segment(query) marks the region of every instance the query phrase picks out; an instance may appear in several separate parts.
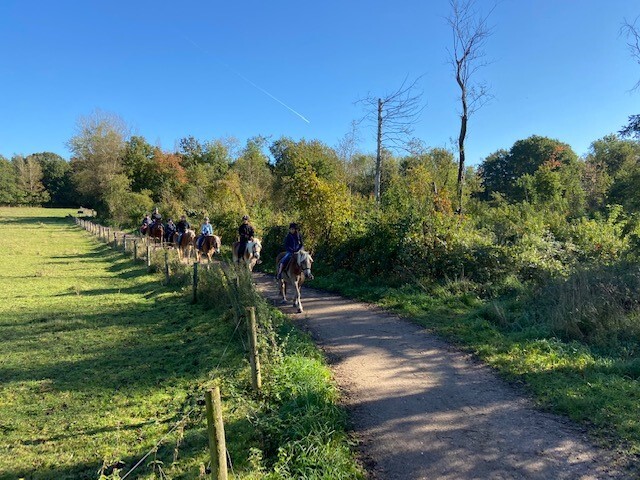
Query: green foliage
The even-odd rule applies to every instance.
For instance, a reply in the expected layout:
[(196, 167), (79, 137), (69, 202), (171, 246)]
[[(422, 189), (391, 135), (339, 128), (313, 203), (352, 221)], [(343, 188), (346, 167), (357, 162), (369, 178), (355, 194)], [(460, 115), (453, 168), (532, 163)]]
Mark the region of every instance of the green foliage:
[(521, 201), (526, 200), (531, 203), (547, 205), (565, 210), (570, 207), (573, 212), (581, 213), (584, 196), (580, 173), (581, 168), (576, 155), (567, 144), (551, 139), (534, 135), (524, 140), (517, 141), (508, 152), (501, 150), (489, 156), (480, 167), (483, 189), (482, 198), (488, 199), (498, 192), (509, 201)]
[(580, 269), (565, 279), (559, 279), (549, 284), (533, 297), (531, 304), (531, 312), (538, 321), (548, 323), (554, 331), (566, 338), (578, 340), (599, 346), (615, 347), (621, 345), (630, 345), (635, 351), (640, 344), (640, 267), (636, 264), (615, 264), (588, 270)]
[(279, 178), (285, 181), (295, 176), (297, 172), (308, 169), (314, 173), (320, 179), (332, 182), (343, 180), (344, 176), (343, 165), (335, 151), (318, 140), (309, 141), (303, 140), (296, 142), (287, 138), (280, 138), (271, 145), (270, 150), (275, 162), (275, 170)]
[(12, 163), (0, 155), (0, 205), (15, 205), (20, 204), (21, 198), (20, 192), (17, 185), (17, 175)]
[(90, 115), (79, 118), (76, 133), (68, 142), (68, 146), (73, 155), (71, 162), (74, 184), (80, 196), (80, 203), (93, 207), (101, 215), (107, 215), (108, 207), (105, 196), (114, 189), (111, 185), (112, 181), (121, 182), (115, 178), (123, 172), (122, 159), (125, 149), (125, 138), (127, 134), (127, 129), (122, 119), (112, 114), (97, 111)]
[(17, 196), (19, 199), (19, 204), (33, 206), (39, 206), (49, 201), (50, 196), (42, 183), (43, 173), (40, 163), (32, 156), (26, 158), (20, 155), (15, 155), (11, 161), (16, 172), (17, 188)]

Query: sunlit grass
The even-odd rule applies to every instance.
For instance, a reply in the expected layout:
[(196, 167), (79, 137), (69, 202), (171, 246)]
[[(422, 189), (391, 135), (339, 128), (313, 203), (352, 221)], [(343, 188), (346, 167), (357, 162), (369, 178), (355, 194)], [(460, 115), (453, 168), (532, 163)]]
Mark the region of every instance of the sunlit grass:
[[(177, 428), (141, 466), (133, 478), (157, 478), (151, 469), (160, 467), (168, 478), (200, 479), (209, 460), (203, 408), (196, 402), (217, 377), (222, 385), (228, 448), (237, 478), (264, 478), (277, 460), (264, 449), (265, 434), (260, 428), (262, 417), (278, 418), (280, 399), (268, 396), (263, 401), (250, 392), (249, 370), (240, 335), (245, 335), (242, 329), (238, 330), (225, 302), (190, 305), (187, 294), (180, 285), (162, 286), (162, 274), (148, 274), (143, 262), (134, 264), (130, 258), (109, 249), (64, 217), (70, 212), (60, 210), (0, 208), (0, 261), (4, 268), (0, 275), (0, 479), (96, 479), (102, 470), (108, 476), (119, 469), (122, 475), (188, 412), (193, 411), (184, 425)], [(332, 417), (335, 397), (329, 397), (324, 408), (327, 428), (335, 433), (322, 439), (337, 446), (319, 459), (318, 478), (353, 478), (360, 474), (346, 443), (341, 416)], [(281, 347), (283, 358), (289, 358), (288, 348), (296, 359), (302, 350), (317, 371), (308, 377), (313, 385), (324, 382), (331, 391), (327, 370), (305, 337), (293, 333), (287, 336), (292, 347)], [(284, 421), (268, 437), (277, 447), (289, 445), (288, 423)], [(338, 451), (342, 466), (329, 465)], [(294, 468), (291, 475), (272, 478), (298, 478)], [(325, 470), (338, 473), (323, 477), (319, 472)], [(305, 418), (305, 412), (299, 411), (296, 418)], [(268, 387), (276, 380), (264, 379)], [(306, 375), (296, 379), (304, 383)]]

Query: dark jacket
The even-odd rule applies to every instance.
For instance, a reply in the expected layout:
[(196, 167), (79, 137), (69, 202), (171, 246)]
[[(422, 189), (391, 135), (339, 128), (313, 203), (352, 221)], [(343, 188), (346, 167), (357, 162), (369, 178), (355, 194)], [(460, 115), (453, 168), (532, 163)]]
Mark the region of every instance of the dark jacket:
[(254, 236), (254, 231), (253, 227), (249, 224), (244, 224), (244, 223), (239, 227), (238, 231), (239, 235), (239, 241), (242, 243), (246, 243), (251, 240)]
[(303, 248), (303, 241), (301, 235), (298, 233), (294, 234), (288, 233), (284, 244), (286, 251), (290, 253), (295, 253), (299, 251), (299, 250)]
[(177, 232), (180, 233), (185, 233), (187, 229), (189, 229), (191, 228), (189, 223), (185, 220), (180, 220), (176, 225)]

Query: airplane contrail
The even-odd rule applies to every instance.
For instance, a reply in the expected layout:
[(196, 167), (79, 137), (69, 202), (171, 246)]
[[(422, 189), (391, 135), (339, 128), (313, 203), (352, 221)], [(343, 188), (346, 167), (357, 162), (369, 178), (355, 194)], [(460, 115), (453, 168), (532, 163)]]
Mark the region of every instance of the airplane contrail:
[(307, 123), (310, 124), (310, 121), (301, 114), (279, 99), (255, 83), (245, 76), (228, 65), (221, 61), (215, 56), (203, 48), (198, 44), (194, 41), (185, 35), (183, 35), (184, 38), (198, 49), (204, 53), (210, 56), (246, 82), (283, 106)]

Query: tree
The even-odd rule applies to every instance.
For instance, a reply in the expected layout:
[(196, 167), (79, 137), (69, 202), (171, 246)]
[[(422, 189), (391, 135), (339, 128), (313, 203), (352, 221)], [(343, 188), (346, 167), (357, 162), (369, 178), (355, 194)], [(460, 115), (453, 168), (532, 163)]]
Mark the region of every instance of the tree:
[(367, 121), (376, 126), (376, 161), (374, 187), (375, 200), (379, 203), (381, 198), (381, 185), (383, 156), (384, 152), (400, 148), (406, 150), (412, 139), (415, 124), (424, 108), (421, 104), (422, 92), (416, 92), (416, 85), (421, 77), (408, 84), (406, 79), (398, 89), (381, 97), (369, 95), (355, 103), (363, 104), (367, 114), (359, 121)]
[(272, 198), (274, 179), (268, 156), (263, 151), (266, 141), (264, 137), (255, 137), (247, 140), (245, 147), (232, 167), (233, 171), (237, 172), (241, 182), (243, 194), (247, 208), (251, 211), (260, 206), (266, 206)]
[(116, 115), (100, 111), (96, 111), (89, 115), (80, 117), (77, 122), (76, 133), (67, 143), (68, 147), (73, 155), (71, 162), (73, 170), (74, 183), (83, 201), (92, 207), (101, 214), (106, 214), (108, 210), (106, 195), (111, 189), (111, 185), (123, 171), (122, 160), (125, 149), (125, 141), (128, 134), (128, 128), (122, 119)]
[(192, 136), (179, 140), (179, 153), (182, 158), (182, 165), (187, 169), (197, 165), (206, 164), (210, 166), (216, 177), (216, 180), (223, 178), (232, 163), (232, 156), (237, 147), (237, 140), (233, 138), (225, 138), (202, 143)]
[(1, 155), (0, 156), (0, 205), (14, 205), (19, 203), (20, 195), (17, 186), (17, 177), (16, 172), (11, 162)]
[(296, 172), (303, 168), (309, 167), (317, 177), (331, 182), (340, 180), (344, 180), (344, 166), (337, 154), (332, 148), (317, 140), (308, 141), (303, 139), (297, 142), (291, 139), (284, 137), (273, 142), (270, 147), (270, 151), (274, 159), (275, 171), (280, 188), (285, 183), (289, 182)]
[(486, 65), (484, 47), (492, 32), (487, 23), (488, 18), (494, 9), (492, 8), (487, 15), (481, 15), (477, 12), (475, 0), (450, 0), (451, 13), (447, 20), (452, 30), (453, 36), (453, 49), (449, 52), (456, 81), (460, 90), (460, 98), (462, 110), (460, 114), (460, 128), (458, 138), (458, 171), (457, 182), (458, 212), (462, 213), (462, 206), (465, 166), (465, 144), (469, 117), (485, 104), (491, 98), (485, 84), (474, 82), (475, 75), (480, 68)]
[[(621, 29), (621, 33), (625, 36), (628, 41), (627, 45), (631, 55), (640, 65), (640, 30), (636, 25), (640, 17), (637, 17), (633, 23), (625, 20)], [(628, 120), (629, 122), (619, 133), (624, 137), (634, 137), (640, 139), (640, 115), (631, 115)], [(639, 79), (633, 88), (634, 89), (640, 88), (640, 80)]]
[(16, 171), (17, 177), (17, 185), (22, 197), (21, 203), (29, 205), (41, 205), (49, 200), (49, 195), (42, 183), (43, 175), (42, 168), (35, 158), (31, 157), (25, 157), (17, 155), (12, 158), (12, 162)]
[(527, 201), (535, 203), (552, 203), (559, 199), (573, 199), (575, 208), (580, 206), (584, 192), (582, 188), (580, 166), (577, 156), (570, 146), (557, 140), (535, 135), (526, 139), (515, 142), (509, 151), (501, 150), (489, 155), (480, 166), (480, 173), (484, 189), (483, 197), (488, 200), (497, 193), (511, 201)]
[(640, 196), (637, 182), (640, 177), (640, 140), (623, 139), (615, 135), (607, 135), (601, 139), (594, 141), (586, 158), (586, 171), (589, 175), (585, 177), (586, 188), (591, 206), (601, 208), (608, 204), (616, 204), (623, 205), (627, 211), (636, 211), (640, 205)]
[(122, 159), (123, 172), (129, 179), (132, 192), (141, 192), (149, 188), (148, 183), (150, 172), (153, 168), (153, 158), (156, 152), (156, 148), (148, 143), (144, 137), (140, 136), (132, 136), (126, 143)]
[(69, 162), (57, 154), (50, 152), (43, 152), (30, 155), (26, 159), (35, 159), (39, 164), (42, 170), (42, 184), (51, 197), (47, 204), (48, 206), (63, 207), (69, 207), (78, 204), (77, 197), (77, 193), (74, 188), (72, 180), (72, 171)]

